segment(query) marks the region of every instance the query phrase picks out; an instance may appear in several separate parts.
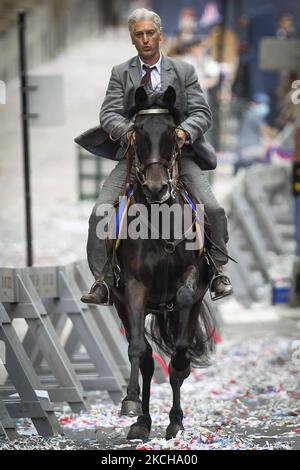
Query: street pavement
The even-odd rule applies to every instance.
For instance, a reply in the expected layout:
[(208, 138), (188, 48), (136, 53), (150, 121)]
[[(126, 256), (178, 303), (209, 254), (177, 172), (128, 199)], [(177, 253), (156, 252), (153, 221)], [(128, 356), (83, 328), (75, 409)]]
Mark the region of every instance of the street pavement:
[(69, 449), (127, 450), (141, 448), (154, 450), (175, 449), (216, 449), (221, 450), (300, 449), (300, 351), (299, 342), (300, 320), (284, 317), (284, 309), (277, 309), (273, 314), (278, 317), (276, 321), (264, 321), (264, 311), (260, 311), (261, 319), (242, 323), (235, 321), (224, 323), (220, 330), (222, 342), (218, 344), (210, 366), (206, 369), (195, 369), (182, 388), (182, 406), (184, 414), (185, 433), (168, 442), (164, 438), (165, 430), (168, 424), (168, 414), (171, 404), (171, 389), (168, 383), (152, 384), (151, 409), (153, 424), (150, 440), (127, 442), (126, 437), (130, 424), (134, 423), (134, 418), (119, 417), (120, 406), (111, 403), (106, 393), (100, 394), (95, 402), (91, 397), (91, 408), (89, 412), (74, 416), (67, 408), (57, 409), (60, 422), (64, 429), (65, 436), (49, 439), (33, 436), (34, 430), (27, 422), (19, 422), (19, 432), (24, 435), (16, 443), (10, 443), (0, 440), (0, 448)]

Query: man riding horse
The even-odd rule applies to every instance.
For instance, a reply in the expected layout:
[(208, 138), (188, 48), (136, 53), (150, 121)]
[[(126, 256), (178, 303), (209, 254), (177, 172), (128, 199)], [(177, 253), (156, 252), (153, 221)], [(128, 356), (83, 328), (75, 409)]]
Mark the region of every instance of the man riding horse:
[[(101, 129), (97, 128), (92, 138), (84, 134), (75, 141), (89, 149), (93, 147), (93, 138), (108, 134), (113, 144), (119, 142), (119, 148), (115, 145), (115, 159), (120, 160), (104, 183), (89, 220), (89, 233), (87, 247), (87, 255), (90, 268), (95, 278), (95, 282), (88, 294), (82, 296), (81, 300), (86, 303), (101, 304), (110, 304), (110, 294), (108, 284), (102, 277), (107, 258), (105, 240), (98, 238), (96, 234), (96, 228), (100, 218), (96, 209), (105, 204), (114, 204), (124, 190), (127, 173), (126, 159), (121, 159), (126, 149), (130, 132), (135, 124), (128, 116), (129, 109), (133, 109), (136, 89), (143, 84), (148, 93), (162, 91), (171, 85), (176, 91), (176, 108), (182, 112), (183, 119), (176, 130), (179, 147), (182, 151), (180, 178), (196, 199), (204, 204), (205, 212), (211, 228), (212, 243), (209, 248), (210, 261), (213, 266), (210, 288), (215, 300), (231, 294), (233, 290), (228, 277), (223, 274), (222, 266), (228, 262), (226, 246), (228, 241), (227, 220), (224, 209), (220, 206), (214, 196), (204, 170), (210, 170), (216, 167), (216, 153), (203, 137), (211, 124), (211, 113), (198, 80), (195, 70), (192, 65), (162, 55), (159, 47), (161, 40), (161, 20), (157, 13), (141, 8), (134, 11), (127, 20), (132, 41), (139, 55), (113, 68), (105, 99), (100, 112)], [(99, 148), (107, 149), (107, 140), (103, 139)], [(107, 273), (108, 278), (112, 275)]]

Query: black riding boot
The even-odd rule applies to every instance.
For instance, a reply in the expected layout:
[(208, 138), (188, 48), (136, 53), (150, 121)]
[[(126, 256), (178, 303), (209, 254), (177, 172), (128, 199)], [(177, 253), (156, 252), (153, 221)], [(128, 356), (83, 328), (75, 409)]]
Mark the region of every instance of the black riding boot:
[(104, 281), (95, 281), (95, 282), (92, 286), (89, 293), (87, 294), (82, 295), (81, 300), (83, 303), (87, 303), (101, 305), (109, 306), (113, 305), (113, 303), (111, 299), (111, 295), (110, 290), (108, 284)]
[(216, 269), (218, 269), (217, 273), (214, 273), (210, 281), (210, 291), (211, 299), (215, 301), (216, 300), (220, 299), (233, 293), (233, 288), (230, 281), (229, 277), (223, 273), (223, 269), (221, 266)]
[(228, 276), (224, 274), (223, 269), (223, 265), (217, 261), (211, 252), (213, 250), (206, 250), (206, 256), (208, 261), (209, 267), (209, 286), (211, 298), (213, 300), (217, 300), (229, 295), (233, 293), (233, 288), (230, 280)]

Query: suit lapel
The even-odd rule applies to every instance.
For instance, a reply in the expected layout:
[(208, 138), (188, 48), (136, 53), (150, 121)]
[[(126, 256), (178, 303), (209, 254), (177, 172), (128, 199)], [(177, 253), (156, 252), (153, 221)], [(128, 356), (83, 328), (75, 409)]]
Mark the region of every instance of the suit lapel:
[(169, 85), (173, 86), (174, 88), (175, 84), (176, 78), (173, 65), (172, 64), (168, 57), (162, 55), (161, 68), (161, 89), (162, 91), (166, 90)]
[[(175, 86), (176, 78), (173, 65), (167, 56), (162, 55), (161, 68), (161, 90), (164, 90), (170, 85), (174, 87)], [(140, 62), (138, 56), (135, 56), (131, 61), (129, 65), (129, 74), (135, 89), (139, 88), (141, 81), (141, 71)]]
[(131, 61), (129, 65), (129, 74), (133, 83), (135, 89), (136, 89), (140, 86), (141, 82), (141, 71), (140, 62), (138, 58), (138, 56), (135, 56)]

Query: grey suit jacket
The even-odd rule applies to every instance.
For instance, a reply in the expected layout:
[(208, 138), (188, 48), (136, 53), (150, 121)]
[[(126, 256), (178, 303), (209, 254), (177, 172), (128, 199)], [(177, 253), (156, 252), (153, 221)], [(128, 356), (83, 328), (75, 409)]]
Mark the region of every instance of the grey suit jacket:
[[(189, 133), (193, 142), (207, 131), (211, 124), (211, 113), (203, 92), (199, 84), (199, 80), (193, 66), (184, 62), (164, 56), (162, 56), (161, 67), (161, 90), (165, 90), (170, 85), (175, 88), (177, 97), (175, 105), (178, 109), (182, 110), (184, 117), (181, 127)], [(135, 103), (135, 91), (140, 86), (141, 78), (141, 73), (140, 62), (137, 56), (113, 68), (105, 99), (102, 105), (100, 113), (100, 121), (101, 127), (115, 138), (119, 138), (133, 124), (125, 116), (129, 109), (133, 107)]]
[[(135, 105), (135, 91), (140, 85), (141, 77), (140, 59), (136, 56), (121, 64), (113, 67), (105, 98), (100, 111), (100, 126), (89, 130), (74, 140), (94, 154), (118, 160), (122, 154), (122, 150), (117, 148), (117, 144), (108, 139), (108, 133), (115, 139), (120, 139), (133, 127), (133, 122), (127, 116), (129, 110)], [(179, 126), (189, 133), (191, 142), (191, 149), (187, 149), (187, 153), (192, 153), (199, 161), (199, 166), (203, 169), (212, 169), (216, 167), (216, 159), (215, 154), (211, 146), (203, 140), (203, 136), (211, 124), (211, 113), (198, 79), (195, 69), (192, 65), (179, 60), (167, 57), (162, 55), (161, 68), (161, 91), (165, 90), (170, 85), (176, 89), (176, 101), (175, 105), (182, 113), (183, 119)]]

